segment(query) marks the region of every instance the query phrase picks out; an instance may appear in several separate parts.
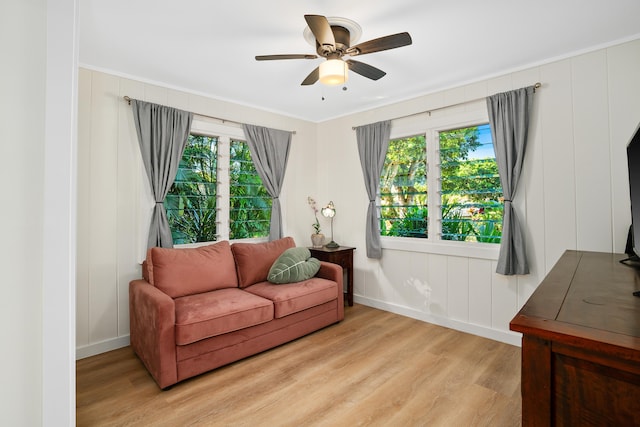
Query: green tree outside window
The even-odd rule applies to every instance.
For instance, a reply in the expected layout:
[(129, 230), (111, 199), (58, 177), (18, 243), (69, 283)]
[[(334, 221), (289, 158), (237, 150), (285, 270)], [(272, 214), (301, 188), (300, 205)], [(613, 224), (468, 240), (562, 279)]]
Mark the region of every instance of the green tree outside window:
[(380, 181), (380, 221), (381, 235), (424, 238), (428, 237), (427, 181), (426, 166), (426, 143), (424, 134), (390, 141)]
[(230, 239), (264, 237), (269, 235), (272, 200), (258, 175), (252, 160), (247, 142), (232, 140), (230, 150)]
[(165, 200), (164, 204), (172, 234), (174, 244), (181, 244), (216, 240), (217, 231), (216, 224), (217, 165), (217, 138), (199, 135), (190, 135), (187, 145), (183, 154), (175, 180)]

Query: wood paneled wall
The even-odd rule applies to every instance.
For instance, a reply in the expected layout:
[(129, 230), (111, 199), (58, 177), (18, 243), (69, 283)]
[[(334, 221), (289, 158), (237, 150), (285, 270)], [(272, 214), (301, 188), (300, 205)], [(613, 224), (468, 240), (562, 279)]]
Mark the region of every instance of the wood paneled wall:
[[(308, 245), (313, 219), (305, 198), (312, 195), (321, 204), (333, 199), (338, 211), (334, 221), (334, 239), (344, 245), (355, 246), (355, 298), (357, 302), (499, 340), (518, 344), (519, 335), (508, 332), (508, 323), (565, 249), (622, 252), (630, 219), (625, 146), (640, 121), (640, 39), (604, 49), (480, 81), (445, 91), (421, 96), (400, 103), (320, 123), (310, 123), (251, 108), (86, 69), (80, 70), (79, 113), (77, 348), (79, 358), (124, 345), (128, 343), (128, 311), (127, 290), (129, 279), (140, 276), (139, 264), (144, 254), (146, 201), (148, 197), (129, 106), (121, 99), (124, 95), (218, 117), (296, 131), (283, 191), (285, 232), (295, 238), (299, 245)], [(382, 261), (366, 259), (364, 229), (367, 202), (353, 126), (446, 106), (539, 82), (544, 86), (536, 93), (529, 144), (521, 183), (515, 203), (525, 226), (531, 272), (529, 276), (507, 277), (495, 274), (495, 258), (421, 249), (413, 250), (385, 249)], [(329, 231), (329, 223), (320, 218), (324, 230)], [(472, 104), (455, 109), (474, 108)]]
[[(519, 335), (508, 332), (508, 323), (565, 249), (623, 252), (630, 220), (626, 157), (626, 145), (640, 121), (640, 41), (637, 40), (497, 77), (329, 122), (319, 124), (319, 139), (332, 154), (334, 174), (320, 177), (320, 190), (333, 200), (338, 210), (334, 225), (336, 241), (360, 248), (355, 253), (355, 301), (515, 344), (520, 343)], [(508, 277), (495, 274), (495, 258), (488, 256), (450, 254), (447, 250), (413, 249), (385, 249), (382, 261), (368, 260), (365, 253), (364, 222), (367, 203), (352, 126), (356, 126), (454, 104), (529, 85), (539, 81), (544, 86), (536, 92), (529, 141), (522, 179), (515, 202), (520, 217), (524, 223), (531, 270), (531, 275)], [(473, 102), (466, 105), (440, 110), (437, 114), (452, 114), (476, 106)]]
[(153, 202), (139, 152), (137, 137), (130, 106), (123, 100), (124, 96), (170, 106), (199, 114), (287, 130), (295, 130), (281, 201), (286, 233), (301, 241), (311, 233), (301, 224), (287, 225), (287, 218), (307, 214), (306, 196), (314, 187), (298, 177), (315, 176), (315, 163), (310, 164), (304, 159), (313, 158), (315, 150), (315, 124), (202, 96), (92, 70), (81, 68), (79, 75), (78, 184), (78, 230), (76, 344), (78, 358), (84, 357), (127, 345), (129, 332), (128, 295), (128, 282), (141, 276), (140, 262), (145, 258), (148, 224)]

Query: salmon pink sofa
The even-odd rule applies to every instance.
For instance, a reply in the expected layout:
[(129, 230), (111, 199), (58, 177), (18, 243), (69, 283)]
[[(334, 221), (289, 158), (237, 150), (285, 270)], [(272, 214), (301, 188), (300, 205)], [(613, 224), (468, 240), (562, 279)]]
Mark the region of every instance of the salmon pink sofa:
[(131, 280), (129, 290), (130, 327), (130, 345), (162, 390), (183, 380), (287, 342), (342, 320), (344, 316), (342, 267), (320, 261), (320, 269), (313, 278), (292, 283), (276, 284), (267, 281), (269, 270), (284, 251), (295, 246), (294, 240), (289, 237), (266, 243), (233, 243), (222, 241), (203, 247), (182, 249), (151, 248), (143, 265), (143, 279)]

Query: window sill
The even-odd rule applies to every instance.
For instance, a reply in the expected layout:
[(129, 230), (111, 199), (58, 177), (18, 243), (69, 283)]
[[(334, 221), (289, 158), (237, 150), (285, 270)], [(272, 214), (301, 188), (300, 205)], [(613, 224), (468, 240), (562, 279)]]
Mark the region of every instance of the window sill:
[(447, 241), (441, 241), (435, 242), (424, 239), (400, 237), (381, 237), (381, 244), (383, 249), (407, 251), (443, 255), (494, 260), (498, 260), (500, 246), (499, 244), (459, 242)]

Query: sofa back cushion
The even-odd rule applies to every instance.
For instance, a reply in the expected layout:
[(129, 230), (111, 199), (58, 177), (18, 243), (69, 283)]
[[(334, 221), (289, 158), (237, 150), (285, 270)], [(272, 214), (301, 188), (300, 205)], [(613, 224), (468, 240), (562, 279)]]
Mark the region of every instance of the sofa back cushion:
[(148, 281), (168, 295), (174, 298), (226, 288), (232, 288), (238, 285), (233, 257), (228, 241), (221, 241), (214, 244), (200, 247), (179, 249), (154, 247), (148, 251), (146, 263)]
[(231, 247), (235, 261), (239, 286), (243, 288), (266, 280), (270, 269), (275, 260), (287, 249), (295, 247), (295, 240), (291, 237), (286, 237), (281, 239), (269, 242), (259, 243), (234, 243)]

